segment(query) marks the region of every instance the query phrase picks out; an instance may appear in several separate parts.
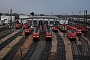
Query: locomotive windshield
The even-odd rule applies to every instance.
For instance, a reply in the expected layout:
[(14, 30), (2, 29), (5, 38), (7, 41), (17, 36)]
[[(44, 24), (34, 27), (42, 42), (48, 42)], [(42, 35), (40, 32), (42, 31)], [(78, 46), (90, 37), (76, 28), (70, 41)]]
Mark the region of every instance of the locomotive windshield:
[(51, 30), (49, 29), (47, 29), (46, 32), (51, 32)]
[(72, 34), (74, 31), (75, 30), (71, 30)]
[(38, 29), (35, 29), (34, 32), (38, 32)]

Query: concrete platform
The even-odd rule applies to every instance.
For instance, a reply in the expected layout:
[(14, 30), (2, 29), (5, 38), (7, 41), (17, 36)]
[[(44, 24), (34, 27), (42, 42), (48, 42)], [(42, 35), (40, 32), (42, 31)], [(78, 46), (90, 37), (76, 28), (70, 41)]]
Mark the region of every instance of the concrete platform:
[(65, 46), (66, 56), (66, 60), (73, 60), (72, 49), (71, 48), (71, 44), (68, 38), (66, 37), (68, 36), (63, 37), (64, 36), (62, 32), (59, 31), (60, 36), (62, 37), (64, 42)]
[(36, 49), (33, 54), (29, 60), (39, 60), (41, 54), (45, 47), (46, 43), (46, 41), (39, 41), (38, 43), (38, 47), (37, 45)]
[(52, 43), (51, 52), (56, 53), (57, 51), (57, 41), (55, 33), (53, 31), (52, 39)]
[(56, 60), (57, 58), (57, 41), (56, 36), (54, 32), (52, 32), (52, 43), (51, 50), (51, 54), (49, 54), (48, 60)]

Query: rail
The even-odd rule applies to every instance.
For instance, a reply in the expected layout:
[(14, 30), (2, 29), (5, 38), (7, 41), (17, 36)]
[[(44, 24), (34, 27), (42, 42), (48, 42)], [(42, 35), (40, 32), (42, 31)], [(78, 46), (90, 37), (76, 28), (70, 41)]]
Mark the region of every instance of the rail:
[(3, 60), (13, 60), (11, 59), (16, 52), (19, 48), (24, 42), (27, 37), (26, 35), (25, 37), (23, 37), (21, 41), (17, 44), (13, 51), (12, 51), (3, 58)]
[(8, 44), (15, 39), (18, 35), (22, 33), (24, 31), (20, 31), (11, 37), (7, 39), (7, 40), (0, 44), (0, 50), (1, 50)]
[(29, 59), (35, 50), (38, 42), (33, 42), (33, 43), (30, 48), (28, 52), (26, 54), (21, 60), (29, 60)]
[(10, 31), (3, 33), (4, 34), (0, 35), (0, 39), (4, 38), (5, 37), (9, 34), (10, 34), (11, 31), (12, 34), (12, 32), (16, 31), (14, 30)]
[(89, 60), (90, 58), (90, 47), (88, 43), (88, 41), (87, 41), (81, 36), (79, 37), (82, 44), (82, 59), (85, 60), (83, 59)]
[(65, 47), (64, 42), (60, 35), (57, 33), (56, 32), (57, 42), (58, 40), (57, 47), (58, 47), (57, 50), (57, 56), (58, 54), (57, 60), (61, 60), (59, 59), (63, 60), (66, 60), (65, 56), (66, 58)]

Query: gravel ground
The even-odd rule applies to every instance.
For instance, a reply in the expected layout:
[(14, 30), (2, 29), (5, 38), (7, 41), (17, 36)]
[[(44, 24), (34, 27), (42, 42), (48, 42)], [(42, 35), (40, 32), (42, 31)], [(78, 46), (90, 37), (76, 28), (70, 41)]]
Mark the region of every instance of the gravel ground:
[[(26, 54), (30, 47), (30, 46), (33, 42), (33, 39), (31, 34), (29, 37), (28, 35), (28, 37), (25, 41), (23, 45), (18, 49), (16, 53), (13, 57), (12, 60), (19, 60)], [(22, 49), (22, 57), (20, 53), (21, 52)], [(20, 49), (21, 47), (21, 51)]]

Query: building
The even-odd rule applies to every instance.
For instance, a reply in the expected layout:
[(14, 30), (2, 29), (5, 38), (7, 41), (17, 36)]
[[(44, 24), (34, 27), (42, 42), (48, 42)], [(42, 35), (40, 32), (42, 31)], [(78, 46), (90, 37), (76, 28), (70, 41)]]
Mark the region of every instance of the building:
[(10, 19), (11, 20), (12, 20), (11, 22), (15, 22), (15, 16), (12, 16), (12, 19), (11, 18), (11, 16), (7, 16), (3, 15), (1, 17), (1, 21), (3, 21), (3, 23), (10, 23)]
[(36, 16), (24, 15), (19, 15), (19, 22), (25, 24), (23, 23), (28, 23), (34, 25), (32, 24), (36, 25), (37, 24), (38, 25), (42, 20), (42, 23), (50, 25), (58, 23), (57, 24), (59, 23), (62, 24), (66, 23), (64, 24), (68, 24), (68, 20), (66, 19), (59, 18), (55, 16)]
[[(31, 16), (29, 15), (21, 14), (23, 15), (19, 15), (19, 19), (28, 18)], [(22, 22), (23, 24), (29, 22), (27, 21), (29, 20), (26, 19), (22, 20)], [(21, 23), (21, 20), (19, 20), (19, 23)]]

